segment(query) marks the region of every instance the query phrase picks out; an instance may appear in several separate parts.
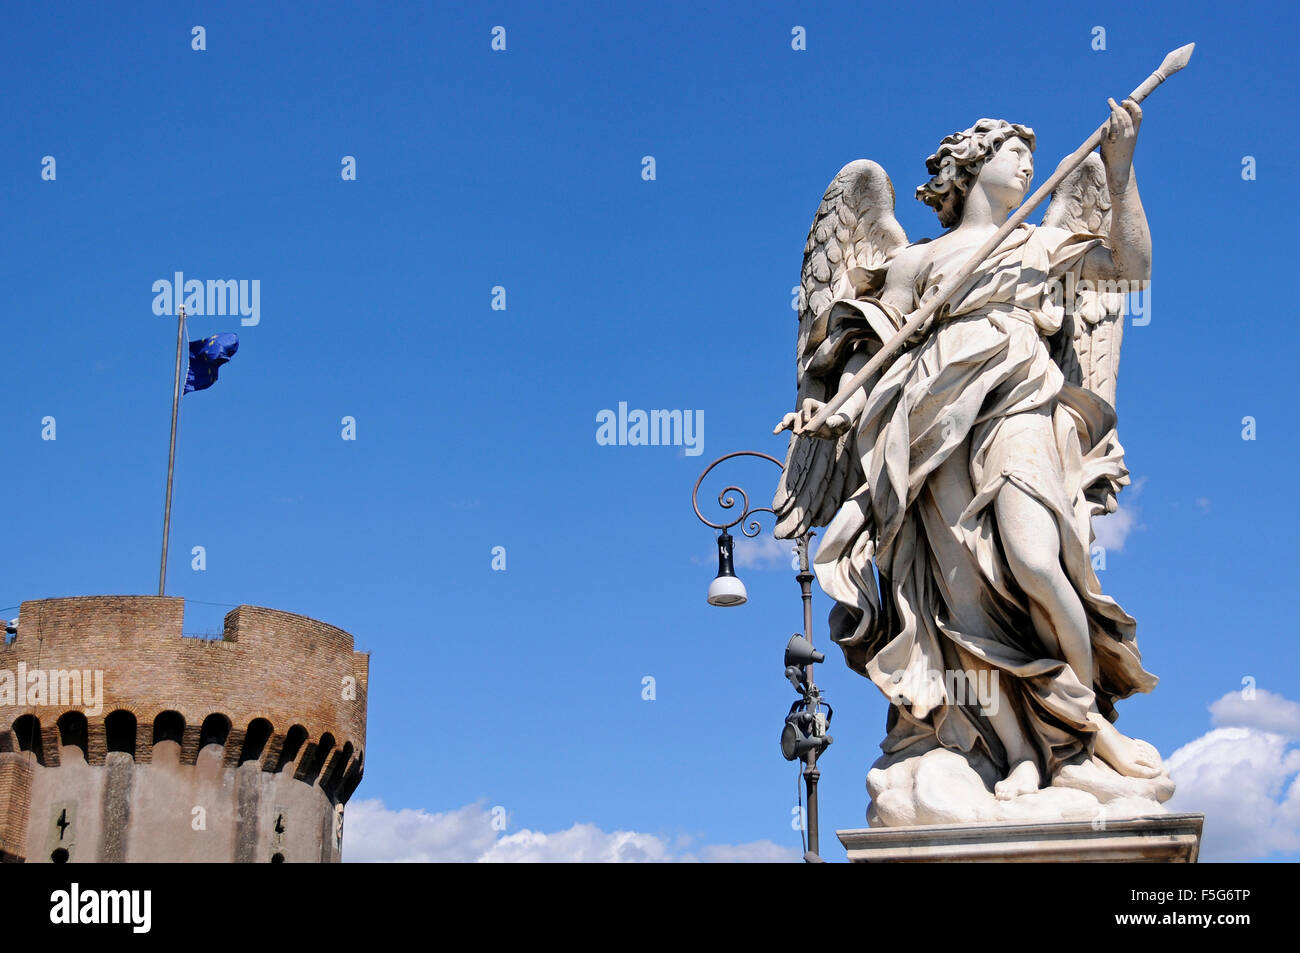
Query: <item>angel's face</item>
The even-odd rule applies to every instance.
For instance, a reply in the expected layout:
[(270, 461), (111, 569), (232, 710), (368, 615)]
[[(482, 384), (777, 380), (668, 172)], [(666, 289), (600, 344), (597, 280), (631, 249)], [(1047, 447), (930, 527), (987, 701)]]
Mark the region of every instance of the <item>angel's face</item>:
[(977, 184), (985, 189), (989, 196), (997, 202), (1011, 208), (1019, 205), (1027, 194), (1033, 178), (1033, 166), (1032, 151), (1025, 141), (1016, 136), (1005, 141), (993, 156), (985, 162), (978, 174)]

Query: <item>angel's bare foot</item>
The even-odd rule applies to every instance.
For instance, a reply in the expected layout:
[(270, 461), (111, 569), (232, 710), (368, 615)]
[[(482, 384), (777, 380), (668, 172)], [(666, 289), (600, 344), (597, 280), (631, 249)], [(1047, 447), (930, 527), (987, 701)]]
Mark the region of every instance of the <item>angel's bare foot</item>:
[(1162, 772), (1162, 762), (1159, 754), (1153, 746), (1142, 740), (1129, 738), (1118, 731), (1111, 723), (1097, 712), (1089, 714), (1089, 719), (1097, 726), (1096, 753), (1120, 774), (1137, 778), (1155, 778)]
[(996, 783), (994, 793), (998, 800), (1009, 800), (1021, 795), (1034, 793), (1039, 790), (1040, 782), (1040, 775), (1036, 764), (1031, 760), (1024, 760), (1015, 765), (1008, 775), (1006, 779)]

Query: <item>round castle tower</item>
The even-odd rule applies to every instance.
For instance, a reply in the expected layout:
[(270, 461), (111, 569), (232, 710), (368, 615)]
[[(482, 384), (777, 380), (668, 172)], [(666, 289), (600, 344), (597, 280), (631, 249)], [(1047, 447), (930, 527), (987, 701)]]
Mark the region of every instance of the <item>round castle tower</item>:
[(354, 651), (352, 635), (314, 619), (244, 604), (227, 613), (221, 640), (182, 637), (184, 599), (171, 597), (97, 596), (23, 602), (16, 636), (0, 648), (0, 861), (73, 862), (215, 861), (220, 862), (337, 862), (341, 857), (343, 807), (361, 780), (364, 758), (369, 655)]

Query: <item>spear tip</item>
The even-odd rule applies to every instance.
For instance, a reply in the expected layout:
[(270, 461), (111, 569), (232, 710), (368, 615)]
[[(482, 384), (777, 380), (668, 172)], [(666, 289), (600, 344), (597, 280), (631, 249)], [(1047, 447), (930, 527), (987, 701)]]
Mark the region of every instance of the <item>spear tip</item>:
[(1186, 66), (1190, 60), (1196, 43), (1190, 43), (1172, 51), (1167, 55), (1159, 68), (1159, 72), (1165, 76), (1170, 75)]

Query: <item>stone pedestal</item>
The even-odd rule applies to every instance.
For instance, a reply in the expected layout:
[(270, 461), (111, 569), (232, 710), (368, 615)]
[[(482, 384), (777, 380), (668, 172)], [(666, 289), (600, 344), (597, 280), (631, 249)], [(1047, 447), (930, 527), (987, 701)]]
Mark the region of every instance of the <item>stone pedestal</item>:
[(961, 824), (865, 829), (836, 831), (852, 863), (921, 862), (1166, 862), (1195, 863), (1198, 857), (1204, 814), (1182, 813), (1097, 821), (1072, 821), (1021, 823)]

